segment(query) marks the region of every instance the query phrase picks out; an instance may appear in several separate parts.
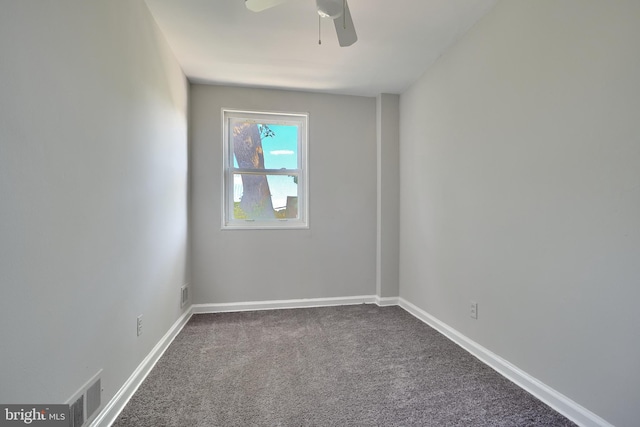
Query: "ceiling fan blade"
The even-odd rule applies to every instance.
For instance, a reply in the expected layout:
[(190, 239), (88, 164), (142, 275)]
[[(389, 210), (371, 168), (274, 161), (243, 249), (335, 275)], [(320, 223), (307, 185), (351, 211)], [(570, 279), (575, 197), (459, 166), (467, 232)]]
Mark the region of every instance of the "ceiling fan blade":
[(334, 19), (334, 23), (336, 30), (340, 46), (343, 47), (351, 46), (353, 44), (358, 40), (357, 36), (351, 15), (349, 9), (348, 3), (345, 1), (345, 9), (343, 15), (340, 16)]
[(260, 12), (267, 9), (277, 6), (290, 0), (245, 0), (245, 4), (246, 8), (254, 12)]

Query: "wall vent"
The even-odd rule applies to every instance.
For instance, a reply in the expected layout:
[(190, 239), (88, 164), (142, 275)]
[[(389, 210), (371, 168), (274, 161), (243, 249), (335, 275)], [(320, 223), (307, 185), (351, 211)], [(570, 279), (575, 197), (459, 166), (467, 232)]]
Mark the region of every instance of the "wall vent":
[(86, 402), (87, 416), (90, 417), (97, 411), (101, 404), (101, 381), (98, 377), (97, 381), (87, 389), (86, 396)]
[(70, 405), (70, 427), (80, 427), (84, 422), (84, 395), (81, 395), (75, 402)]
[(70, 409), (70, 427), (81, 427), (87, 425), (98, 413), (101, 406), (101, 396), (102, 390), (100, 377), (102, 370), (97, 373), (90, 380), (77, 390), (74, 394), (67, 402)]

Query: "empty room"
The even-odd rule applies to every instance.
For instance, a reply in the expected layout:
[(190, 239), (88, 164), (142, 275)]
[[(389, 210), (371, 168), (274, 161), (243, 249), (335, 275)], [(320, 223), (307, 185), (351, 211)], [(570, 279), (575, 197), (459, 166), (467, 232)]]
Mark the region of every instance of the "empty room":
[(0, 425), (115, 426), (640, 426), (640, 1), (631, 0), (0, 0)]

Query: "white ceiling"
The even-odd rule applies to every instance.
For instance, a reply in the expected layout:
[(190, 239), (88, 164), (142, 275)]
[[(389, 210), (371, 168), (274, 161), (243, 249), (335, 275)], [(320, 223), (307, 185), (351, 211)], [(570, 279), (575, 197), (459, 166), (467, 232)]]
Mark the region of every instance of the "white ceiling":
[(351, 47), (341, 48), (338, 44), (333, 23), (329, 20), (322, 20), (322, 45), (318, 45), (318, 18), (314, 0), (292, 0), (280, 6), (258, 13), (247, 10), (243, 0), (145, 0), (190, 81), (230, 85), (292, 89), (369, 96), (375, 96), (380, 93), (401, 93), (421, 76), (429, 66), (495, 4), (496, 0), (348, 0), (349, 5), (359, 40)]

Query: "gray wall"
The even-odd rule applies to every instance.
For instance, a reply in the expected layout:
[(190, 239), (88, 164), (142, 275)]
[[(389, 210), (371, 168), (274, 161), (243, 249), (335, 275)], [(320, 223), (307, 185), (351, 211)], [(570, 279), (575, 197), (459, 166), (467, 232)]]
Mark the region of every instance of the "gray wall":
[(399, 195), (400, 191), (399, 172), (399, 106), (400, 96), (395, 94), (381, 94), (376, 98), (377, 130), (377, 189), (378, 193), (377, 206), (377, 284), (377, 295), (381, 297), (398, 297), (399, 293)]
[[(374, 295), (376, 288), (376, 104), (375, 98), (203, 85), (192, 85), (190, 97), (192, 160), (193, 279), (195, 303), (217, 303), (366, 295)], [(221, 230), (222, 149), (221, 110), (226, 108), (309, 112), (310, 230)]]
[[(401, 198), (400, 295), (512, 363), (617, 426), (637, 425), (640, 415), (640, 349), (638, 311), (640, 291), (640, 3), (636, 1), (503, 1), (401, 97)], [(470, 299), (479, 302), (479, 320), (469, 318)]]
[[(187, 279), (187, 82), (142, 0), (87, 1), (83, 0), (21, 1), (1, 0), (0, 10), (0, 203), (0, 403), (59, 403), (65, 401), (102, 367), (103, 403), (108, 401), (180, 315), (179, 288)], [(136, 315), (144, 314), (143, 336), (136, 337)]]

